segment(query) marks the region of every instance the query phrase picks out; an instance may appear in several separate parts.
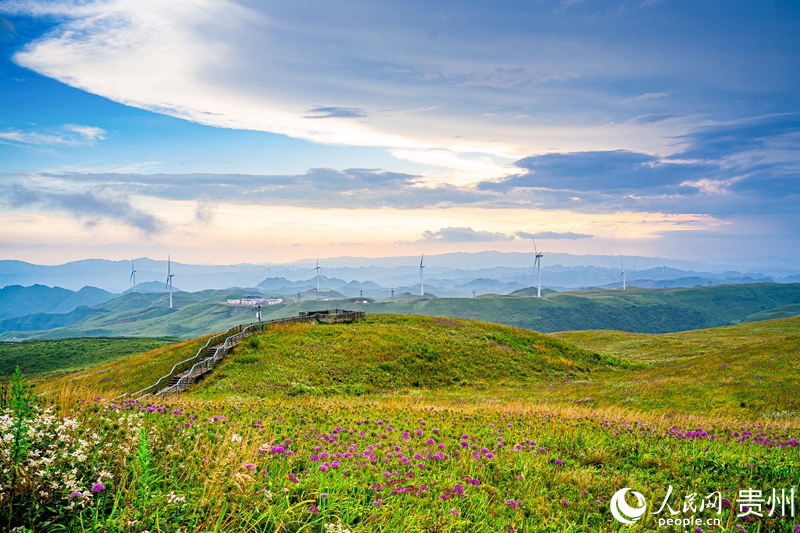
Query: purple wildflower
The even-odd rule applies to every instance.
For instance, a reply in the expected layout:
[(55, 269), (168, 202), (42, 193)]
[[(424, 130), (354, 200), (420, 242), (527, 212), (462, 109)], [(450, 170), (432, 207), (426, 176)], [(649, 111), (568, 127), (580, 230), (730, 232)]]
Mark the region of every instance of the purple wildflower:
[(106, 487), (102, 484), (100, 483), (96, 483), (98, 484), (93, 485), (90, 492), (95, 493), (105, 490)]
[(449, 513), (452, 515), (456, 517), (460, 516), (460, 514), (458, 510), (454, 508), (449, 511)]
[(506, 504), (512, 507), (512, 509), (516, 511), (518, 507), (522, 505), (522, 501), (516, 501), (512, 499), (510, 499), (505, 501)]

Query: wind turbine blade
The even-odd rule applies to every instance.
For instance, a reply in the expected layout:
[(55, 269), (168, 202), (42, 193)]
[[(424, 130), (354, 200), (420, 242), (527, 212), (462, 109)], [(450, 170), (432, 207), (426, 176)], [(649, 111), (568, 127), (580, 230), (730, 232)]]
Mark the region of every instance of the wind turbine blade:
[(422, 254), (420, 264), (420, 268), (424, 267), (423, 266), (424, 254)]
[(535, 240), (532, 236), (531, 239), (532, 239), (535, 251), (535, 254), (538, 255), (538, 250), (535, 243)]

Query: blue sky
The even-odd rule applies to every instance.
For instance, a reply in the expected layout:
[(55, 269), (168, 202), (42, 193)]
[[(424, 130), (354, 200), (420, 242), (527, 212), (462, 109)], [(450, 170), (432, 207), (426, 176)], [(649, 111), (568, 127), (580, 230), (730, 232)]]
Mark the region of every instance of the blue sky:
[(316, 256), (378, 256), (482, 250), (529, 251), (529, 235), (537, 235), (545, 252), (641, 255), (724, 263), (751, 257), (751, 264), (792, 266), (800, 257), (800, 180), (800, 6), (796, 2), (537, 0), (522, 2), (343, 2), (160, 0), (4, 0), (0, 14), (0, 256), (50, 264), (85, 257), (176, 256), (185, 262), (278, 262)]

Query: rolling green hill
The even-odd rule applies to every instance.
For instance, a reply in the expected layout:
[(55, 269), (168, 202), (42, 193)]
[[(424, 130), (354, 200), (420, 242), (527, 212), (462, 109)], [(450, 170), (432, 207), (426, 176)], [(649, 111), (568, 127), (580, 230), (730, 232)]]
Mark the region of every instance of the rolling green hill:
[(27, 287), (15, 285), (0, 288), (0, 319), (20, 317), (37, 313), (47, 313), (62, 314), (70, 312), (80, 306), (94, 306), (102, 303), (114, 297), (112, 293), (93, 287), (84, 287), (77, 292), (59, 287), (49, 287), (41, 285), (34, 285)]
[(424, 389), (426, 395), (466, 399), (513, 398), (526, 401), (664, 411), (729, 414), (775, 418), (800, 416), (800, 317), (766, 321), (695, 331), (659, 335), (606, 331), (566, 332), (553, 337), (521, 329), (464, 320), (420, 316), (370, 315), (365, 323), (342, 327), (310, 327), (277, 328), (241, 344), (225, 362), (193, 391), (202, 398), (311, 394), (346, 394), (377, 393), (414, 394), (414, 389)]
[(230, 395), (267, 396), (276, 393), (295, 394), (358, 394), (422, 388), (427, 389), (504, 387), (517, 388), (548, 380), (585, 376), (602, 368), (627, 368), (632, 365), (613, 357), (603, 357), (554, 338), (530, 331), (498, 325), (457, 319), (415, 316), (371, 315), (363, 323), (334, 326), (303, 325), (272, 328), (237, 347), (234, 354), (225, 360), (198, 390), (204, 396)]
[[(128, 293), (95, 307), (82, 318), (55, 329), (44, 330), (48, 322), (64, 315), (42, 315), (14, 319), (13, 324), (20, 325), (19, 329), (6, 327), (0, 338), (9, 340), (12, 336), (29, 339), (64, 338), (83, 336), (116, 336), (153, 337), (172, 336), (184, 338), (192, 338), (212, 332), (225, 330), (232, 326), (253, 321), (255, 317), (253, 312), (247, 307), (228, 306), (220, 303), (233, 296), (241, 297), (243, 290), (223, 291), (209, 290), (196, 293), (177, 292), (173, 296), (174, 309), (168, 309), (168, 295), (149, 293)], [(63, 318), (74, 318), (74, 314)]]
[[(312, 394), (316, 395), (382, 393), (415, 389), (445, 389), (455, 387), (464, 391), (501, 387), (517, 389), (554, 379), (567, 379), (589, 375), (600, 370), (628, 371), (637, 365), (614, 357), (602, 356), (553, 337), (526, 330), (499, 325), (456, 319), (416, 316), (370, 315), (365, 321), (353, 324), (272, 326), (262, 334), (248, 338), (214, 370), (198, 389), (198, 394), (210, 396), (255, 396)], [(195, 354), (205, 340), (201, 338), (105, 364), (68, 379), (72, 385), (101, 391), (133, 392), (153, 383), (169, 371), (173, 364)], [(112, 381), (99, 381), (96, 376), (114, 376)]]
[[(528, 330), (461, 319), (405, 315), (368, 315), (366, 321), (357, 324), (276, 326), (243, 342), (212, 372), (190, 390), (190, 396), (206, 399), (344, 395), (417, 396), (470, 402), (500, 400), (596, 407), (769, 418), (797, 417), (800, 413), (800, 316), (696, 331), (656, 335), (608, 331), (577, 331), (545, 335)], [(69, 378), (70, 384), (108, 394), (135, 391), (153, 383), (179, 361), (193, 355), (204, 342), (202, 338), (112, 362)]]
[(557, 337), (587, 349), (647, 364), (633, 380), (594, 381), (576, 386), (570, 384), (554, 386), (552, 397), (576, 400), (589, 397), (598, 405), (611, 404), (636, 409), (664, 409), (686, 412), (722, 412), (739, 416), (759, 414), (768, 418), (799, 417), (800, 411), (800, 316), (716, 328), (659, 335), (638, 334), (615, 331), (579, 331), (556, 333)]
[(17, 365), (25, 375), (71, 372), (95, 366), (132, 355), (175, 343), (178, 339), (158, 338), (78, 338), (42, 341), (31, 341), (16, 343), (0, 343), (0, 376), (8, 376), (14, 372)]
[(800, 303), (800, 284), (784, 284), (765, 283), (746, 285), (727, 285), (704, 287), (669, 289), (631, 289), (624, 291), (599, 290), (549, 294), (540, 298), (501, 297), (484, 297), (471, 299), (437, 298), (366, 304), (362, 308), (369, 313), (394, 313), (457, 317), (504, 324), (546, 332), (594, 329), (610, 329), (635, 332), (662, 333), (721, 326), (740, 322), (755, 313)]

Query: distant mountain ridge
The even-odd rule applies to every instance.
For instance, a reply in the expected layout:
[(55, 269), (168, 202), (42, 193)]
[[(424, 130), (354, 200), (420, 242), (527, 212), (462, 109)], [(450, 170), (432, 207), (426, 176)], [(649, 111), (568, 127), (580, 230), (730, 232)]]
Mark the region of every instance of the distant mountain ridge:
[[(521, 296), (484, 295), (476, 298), (438, 298), (426, 292), (425, 298), (406, 292), (395, 292), (395, 298), (368, 299), (346, 298), (338, 291), (301, 290), (301, 301), (286, 298), (282, 304), (262, 307), (263, 319), (297, 316), (297, 312), (328, 308), (353, 308), (379, 314), (418, 314), (470, 319), (516, 326), (543, 332), (594, 329), (614, 329), (633, 332), (660, 333), (712, 327), (779, 316), (792, 316), (800, 313), (800, 284), (757, 283), (753, 284), (703, 286), (697, 288), (606, 290), (589, 290), (560, 293), (543, 289), (543, 298), (532, 298), (535, 289), (530, 287), (516, 293)], [(70, 313), (59, 315), (37, 314), (0, 321), (0, 339), (57, 338), (80, 336), (172, 336), (189, 338), (224, 330), (234, 325), (250, 323), (256, 320), (255, 310), (247, 306), (228, 305), (227, 300), (251, 294), (248, 289), (210, 290), (195, 293), (175, 292), (173, 309), (168, 309), (168, 296), (163, 293), (127, 293), (90, 308), (81, 307)]]
[[(533, 284), (533, 253), (480, 252), (476, 253), (453, 253), (425, 256), (425, 284), (436, 287), (440, 296), (470, 296), (473, 288), (479, 293), (484, 289), (465, 285), (481, 278), (508, 285), (504, 287), (487, 287), (485, 292), (509, 292)], [(265, 291), (287, 294), (316, 287), (315, 274), (309, 270), (315, 265), (312, 260), (282, 264), (194, 265), (172, 260), (175, 285), (192, 292), (209, 289), (221, 290), (233, 287), (262, 287)], [(88, 259), (54, 266), (37, 265), (15, 260), (0, 260), (0, 286), (38, 284), (75, 290), (87, 286), (99, 287), (110, 292), (123, 293), (131, 288), (131, 260)], [(377, 297), (387, 294), (390, 289), (413, 292), (419, 288), (419, 257), (398, 257), (388, 258), (320, 258), (322, 288), (337, 290), (348, 285), (345, 294), (356, 296), (363, 290), (365, 296)], [(725, 283), (729, 279), (750, 277), (757, 281), (794, 282), (800, 280), (800, 269), (778, 265), (755, 273), (750, 269), (740, 272), (707, 265), (657, 258), (626, 256), (625, 263), (629, 281), (650, 280), (657, 282), (673, 279), (696, 277), (716, 283)], [(605, 286), (619, 281), (619, 257), (603, 256), (582, 256), (559, 253), (545, 253), (541, 273), (542, 286), (558, 290)], [(153, 280), (157, 283), (166, 278), (167, 261), (138, 258), (134, 260), (138, 280)], [(363, 286), (349, 285), (355, 283), (376, 285)]]
[(0, 290), (0, 319), (26, 316), (37, 313), (62, 314), (70, 312), (81, 306), (95, 306), (111, 299), (117, 295), (94, 287), (84, 287), (77, 292), (59, 287), (49, 287), (37, 284), (29, 287), (24, 287), (17, 285), (6, 286)]

